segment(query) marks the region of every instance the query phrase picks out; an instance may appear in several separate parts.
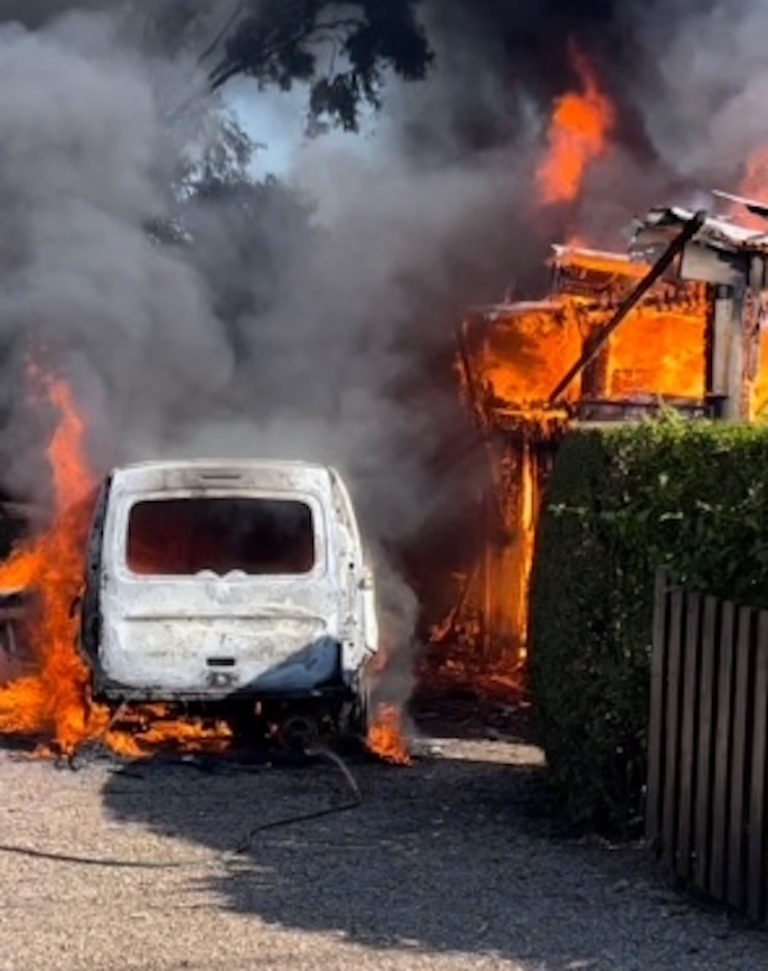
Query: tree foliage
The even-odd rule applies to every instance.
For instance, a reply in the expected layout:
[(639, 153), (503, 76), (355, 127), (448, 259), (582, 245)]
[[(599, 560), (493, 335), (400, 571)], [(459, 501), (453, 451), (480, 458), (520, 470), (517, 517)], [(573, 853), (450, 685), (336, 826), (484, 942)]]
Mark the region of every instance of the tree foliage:
[(276, 86), (287, 91), (298, 81), (309, 85), (309, 120), (314, 129), (337, 123), (349, 130), (357, 129), (360, 109), (365, 104), (378, 108), (384, 76), (389, 72), (407, 81), (423, 79), (434, 57), (418, 13), (422, 0), (220, 0), (203, 4), (200, 0), (38, 0), (11, 0), (7, 12), (0, 1), (0, 22), (18, 19), (36, 29), (61, 14), (76, 9), (119, 11), (127, 35), (158, 57), (180, 54), (197, 57), (207, 70), (211, 87), (216, 91), (237, 76), (254, 78), (261, 86)]
[(764, 472), (768, 458), (768, 428), (685, 422), (672, 419), (635, 427), (573, 433), (559, 451), (540, 535), (534, 579), (531, 653), (533, 682), (539, 725), (560, 802), (572, 822), (630, 833), (642, 816), (654, 571), (666, 565), (687, 587), (768, 608), (768, 487)]
[(348, 0), (342, 3), (325, 0), (244, 0), (241, 6), (243, 12), (223, 44), (223, 53), (210, 71), (211, 86), (216, 90), (237, 75), (252, 77), (263, 86), (275, 85), (287, 91), (297, 80), (310, 84), (310, 117), (316, 126), (336, 122), (349, 130), (357, 129), (361, 104), (378, 105), (384, 73), (388, 70), (408, 81), (424, 78), (432, 58), (426, 35), (416, 16), (417, 0)]

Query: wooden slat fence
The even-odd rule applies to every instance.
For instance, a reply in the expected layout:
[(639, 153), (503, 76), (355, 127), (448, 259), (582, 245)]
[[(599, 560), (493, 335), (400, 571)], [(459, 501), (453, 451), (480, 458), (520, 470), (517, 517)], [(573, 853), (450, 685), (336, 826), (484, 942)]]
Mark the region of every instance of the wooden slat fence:
[(768, 781), (768, 613), (690, 591), (675, 584), (667, 572), (660, 571), (656, 580), (648, 750), (649, 757), (645, 832), (650, 847), (679, 886), (693, 889), (760, 923), (768, 922), (768, 807), (765, 800)]

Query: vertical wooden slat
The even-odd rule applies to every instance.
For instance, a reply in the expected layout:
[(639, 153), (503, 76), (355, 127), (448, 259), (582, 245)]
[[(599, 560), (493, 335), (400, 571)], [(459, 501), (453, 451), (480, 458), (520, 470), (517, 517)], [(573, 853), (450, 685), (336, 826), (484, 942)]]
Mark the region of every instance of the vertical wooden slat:
[(732, 703), (736, 629), (736, 608), (732, 602), (724, 602), (722, 606), (719, 644), (720, 648), (717, 681), (717, 716), (715, 730), (715, 762), (714, 767), (712, 848), (709, 881), (709, 891), (716, 900), (724, 900), (726, 895), (726, 850), (729, 818), (732, 723)]
[(748, 914), (754, 921), (762, 920), (765, 894), (765, 810), (766, 788), (766, 750), (768, 727), (768, 611), (759, 614), (755, 669), (753, 682), (754, 698), (753, 707), (754, 715), (752, 729), (752, 766), (750, 788), (748, 855)]
[(699, 889), (706, 892), (711, 850), (713, 763), (713, 720), (715, 716), (715, 673), (717, 624), (720, 602), (712, 596), (705, 598), (701, 636), (701, 663), (699, 685), (698, 734), (698, 751), (696, 775), (694, 850), (694, 882)]
[(733, 703), (733, 742), (731, 751), (732, 773), (729, 816), (727, 903), (738, 910), (743, 906), (745, 898), (745, 873), (744, 868), (745, 842), (744, 790), (746, 777), (747, 723), (749, 661), (753, 621), (753, 610), (743, 606), (738, 613), (738, 631), (735, 662), (735, 685)]
[(662, 859), (669, 870), (674, 869), (677, 849), (676, 843), (678, 812), (678, 760), (681, 671), (683, 644), (683, 627), (685, 596), (682, 589), (675, 589), (670, 596), (670, 620), (669, 625), (665, 729), (663, 817)]
[(679, 769), (680, 781), (680, 802), (678, 822), (676, 872), (682, 880), (689, 880), (692, 867), (691, 853), (693, 828), (693, 812), (695, 784), (697, 741), (697, 701), (699, 669), (701, 607), (702, 602), (699, 593), (689, 593), (687, 598), (686, 629), (683, 668), (683, 702)]
[(648, 777), (646, 797), (646, 842), (654, 852), (658, 851), (661, 832), (664, 723), (664, 689), (667, 646), (669, 605), (670, 601), (668, 590), (670, 577), (666, 570), (658, 570), (656, 574), (654, 605), (649, 723), (648, 732)]

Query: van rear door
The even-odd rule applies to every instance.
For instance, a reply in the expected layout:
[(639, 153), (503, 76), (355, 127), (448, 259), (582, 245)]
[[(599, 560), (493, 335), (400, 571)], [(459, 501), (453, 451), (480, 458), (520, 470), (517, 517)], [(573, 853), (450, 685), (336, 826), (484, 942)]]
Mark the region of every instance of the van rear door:
[(329, 569), (332, 539), (321, 496), (305, 493), (242, 494), (230, 491), (133, 495), (117, 502), (104, 539), (110, 544), (112, 565), (103, 578), (100, 665), (107, 680), (149, 697), (209, 697), (241, 692), (305, 693), (333, 680), (338, 672), (339, 598), (335, 571)]

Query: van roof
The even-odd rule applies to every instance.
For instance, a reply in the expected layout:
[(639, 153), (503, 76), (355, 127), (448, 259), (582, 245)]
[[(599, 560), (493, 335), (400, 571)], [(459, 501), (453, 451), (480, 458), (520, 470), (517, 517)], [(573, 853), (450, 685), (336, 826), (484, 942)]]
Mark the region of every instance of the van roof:
[(112, 473), (113, 483), (130, 490), (159, 489), (160, 491), (193, 489), (220, 486), (228, 480), (231, 485), (241, 485), (247, 488), (328, 489), (336, 476), (335, 472), (327, 466), (298, 461), (255, 459), (200, 459), (190, 460), (182, 459), (138, 463), (115, 468)]
[(115, 469), (116, 472), (145, 470), (150, 471), (183, 471), (187, 469), (191, 471), (202, 470), (256, 470), (267, 469), (277, 471), (311, 471), (330, 472), (330, 467), (319, 464), (296, 460), (272, 459), (246, 459), (212, 458), (204, 459), (153, 460), (126, 464)]

